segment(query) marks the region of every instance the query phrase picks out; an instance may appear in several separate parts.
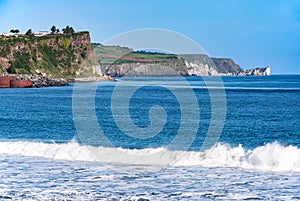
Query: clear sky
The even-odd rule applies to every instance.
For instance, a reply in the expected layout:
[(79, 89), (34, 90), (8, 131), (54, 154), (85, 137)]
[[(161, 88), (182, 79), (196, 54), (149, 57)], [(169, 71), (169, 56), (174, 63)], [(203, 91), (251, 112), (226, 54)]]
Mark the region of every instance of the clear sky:
[(113, 36), (132, 29), (149, 28), (163, 28), (178, 32), (191, 38), (204, 48), (211, 57), (231, 57), (244, 68), (262, 67), (270, 65), (274, 74), (300, 74), (300, 0), (173, 0), (67, 0), (53, 0), (49, 1), (37, 0), (0, 0), (0, 33), (7, 32), (13, 28), (18, 28), (21, 32), (25, 32), (30, 28), (34, 31), (50, 30), (51, 26), (55, 25), (61, 29), (67, 25), (71, 26), (76, 30), (87, 30), (91, 32), (92, 42), (102, 42)]

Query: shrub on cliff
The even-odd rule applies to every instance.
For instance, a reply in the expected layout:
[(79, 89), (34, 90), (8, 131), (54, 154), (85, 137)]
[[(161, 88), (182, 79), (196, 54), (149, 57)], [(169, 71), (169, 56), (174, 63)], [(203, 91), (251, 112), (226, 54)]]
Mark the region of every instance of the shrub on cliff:
[(30, 65), (31, 67), (30, 61), (30, 57), (29, 53), (23, 52), (17, 52), (15, 53), (14, 54), (14, 59), (11, 63), (11, 67), (7, 70), (9, 73), (29, 74), (30, 72)]

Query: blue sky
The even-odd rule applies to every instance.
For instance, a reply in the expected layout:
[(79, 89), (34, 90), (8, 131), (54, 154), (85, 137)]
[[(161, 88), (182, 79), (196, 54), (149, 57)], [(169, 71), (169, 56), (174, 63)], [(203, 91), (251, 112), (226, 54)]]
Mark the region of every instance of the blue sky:
[(22, 32), (26, 32), (30, 27), (33, 31), (50, 30), (51, 26), (55, 25), (60, 28), (70, 25), (76, 30), (87, 30), (91, 32), (92, 42), (102, 42), (113, 36), (132, 29), (149, 28), (159, 28), (168, 29), (181, 33), (194, 40), (206, 50), (211, 57), (231, 57), (244, 68), (262, 67), (270, 65), (274, 74), (300, 74), (300, 0), (294, 0), (194, 0), (146, 0), (87, 0), (83, 1), (75, 0), (66, 0), (62, 1), (56, 0), (49, 1), (31, 0), (0, 0), (0, 33), (7, 32), (13, 28), (18, 28)]

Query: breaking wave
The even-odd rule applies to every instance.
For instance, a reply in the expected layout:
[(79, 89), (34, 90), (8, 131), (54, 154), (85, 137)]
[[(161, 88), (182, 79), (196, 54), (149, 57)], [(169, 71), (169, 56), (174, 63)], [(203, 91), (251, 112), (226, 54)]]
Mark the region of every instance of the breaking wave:
[[(43, 157), (58, 160), (85, 161), (91, 161), (109, 163), (120, 163), (146, 165), (166, 165), (164, 164), (158, 164), (162, 161), (171, 161), (173, 162), (167, 165), (174, 166), (191, 166), (214, 167), (232, 167), (272, 171), (284, 171), (300, 172), (300, 148), (293, 146), (284, 146), (276, 142), (267, 144), (256, 148), (252, 150), (246, 150), (240, 145), (236, 147), (232, 147), (226, 144), (219, 143), (212, 148), (202, 152), (188, 151), (171, 151), (161, 148), (152, 149), (152, 148), (138, 150), (136, 149), (111, 148), (105, 147), (96, 147), (84, 146), (72, 141), (72, 142), (61, 144), (37, 142), (18, 141), (16, 142), (0, 142), (0, 154), (14, 155), (36, 157)], [(153, 160), (149, 160), (149, 156), (153, 156)], [(98, 153), (97, 157), (95, 157), (94, 153)], [(148, 157), (146, 161), (146, 156)]]

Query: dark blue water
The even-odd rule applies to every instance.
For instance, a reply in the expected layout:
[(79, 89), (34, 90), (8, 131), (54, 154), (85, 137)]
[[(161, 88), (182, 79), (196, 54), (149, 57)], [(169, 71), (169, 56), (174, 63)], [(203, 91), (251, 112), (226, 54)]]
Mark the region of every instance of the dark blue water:
[[(211, 77), (186, 77), (187, 84), (178, 80), (178, 77), (160, 77), (123, 79), (119, 82), (80, 83), (65, 87), (30, 89), (0, 89), (0, 200), (7, 200), (190, 200), (299, 200), (300, 187), (300, 76), (272, 76), (270, 77), (221, 77), (225, 88), (221, 86), (218, 79)], [(105, 141), (109, 142), (109, 147), (103, 147)], [(185, 148), (194, 151), (176, 151)], [(105, 136), (101, 141), (99, 137), (101, 133)], [(129, 107), (125, 105), (127, 95)], [(83, 146), (87, 144), (98, 147)], [(132, 86), (127, 84), (136, 81)], [(212, 149), (207, 149), (216, 143)], [(137, 90), (132, 93), (134, 86)], [(175, 142), (175, 146), (169, 146)]]
[[(276, 141), (284, 145), (294, 145), (300, 148), (300, 75), (281, 75), (266, 77), (222, 77), (226, 94), (226, 114), (223, 129), (219, 141), (235, 146), (241, 143), (245, 148), (250, 149)], [(65, 87), (42, 88), (36, 89), (0, 89), (0, 137), (2, 141), (14, 141), (23, 140), (28, 141), (56, 142), (60, 143), (70, 141), (75, 138), (77, 133), (73, 120), (72, 105), (73, 85)], [(109, 140), (114, 146), (126, 148), (154, 148), (166, 146), (174, 140), (180, 128), (181, 117), (180, 112), (182, 108), (172, 91), (166, 87), (152, 85), (150, 81), (156, 81), (162, 79), (172, 80), (177, 78), (153, 77), (155, 78), (137, 78), (146, 85), (141, 87), (133, 94), (130, 100), (129, 112), (131, 119), (137, 126), (146, 128), (150, 123), (149, 112), (152, 106), (159, 105), (164, 108), (166, 115), (166, 124), (157, 135), (145, 139), (141, 139), (127, 135), (117, 126), (112, 113), (111, 98), (117, 83), (113, 82), (107, 82), (98, 85), (95, 100), (95, 110), (99, 125)], [(201, 77), (185, 77), (197, 98), (199, 108), (191, 108), (200, 111), (199, 129), (190, 149), (199, 151), (211, 124), (211, 97), (207, 88)], [(182, 94), (187, 93), (186, 87), (176, 86), (176, 81), (173, 88)]]
[(300, 146), (300, 76), (272, 76), (270, 77), (250, 77), (236, 78), (238, 77), (223, 78), (225, 86), (229, 88), (226, 89), (227, 99), (227, 115), (224, 130), (221, 137), (221, 141), (226, 141), (235, 144), (240, 143), (247, 147), (252, 148), (270, 142), (278, 141), (282, 144)]

